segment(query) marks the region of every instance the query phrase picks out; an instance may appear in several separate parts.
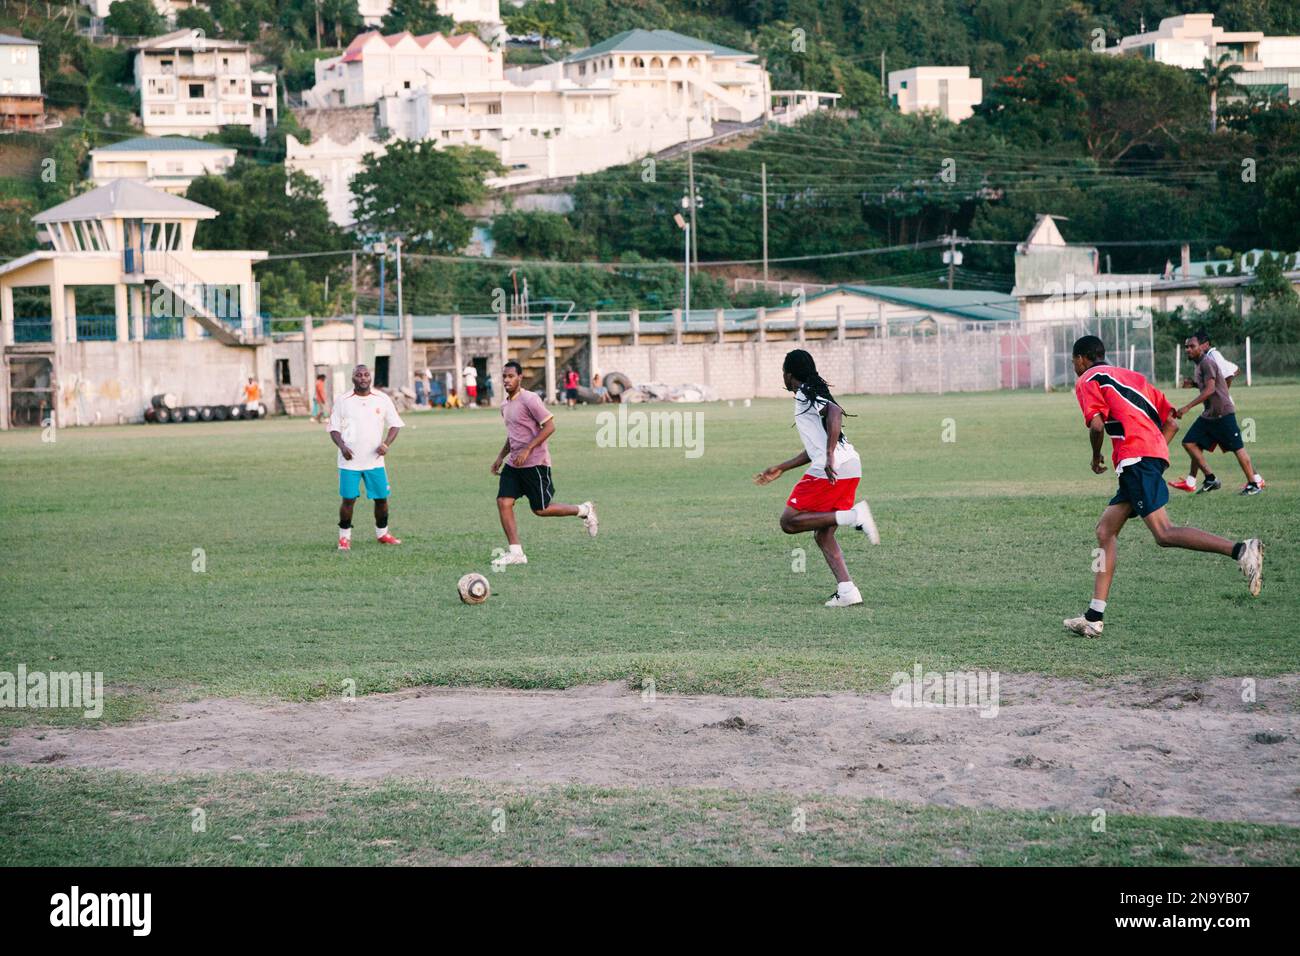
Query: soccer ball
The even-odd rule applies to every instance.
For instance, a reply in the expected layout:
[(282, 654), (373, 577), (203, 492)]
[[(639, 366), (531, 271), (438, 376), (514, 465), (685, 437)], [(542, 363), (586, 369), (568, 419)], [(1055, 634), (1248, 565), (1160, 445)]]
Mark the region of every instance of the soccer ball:
[(460, 599), (467, 604), (480, 604), (485, 602), (490, 594), (490, 586), (487, 578), (480, 573), (467, 573), (459, 579), (457, 587)]

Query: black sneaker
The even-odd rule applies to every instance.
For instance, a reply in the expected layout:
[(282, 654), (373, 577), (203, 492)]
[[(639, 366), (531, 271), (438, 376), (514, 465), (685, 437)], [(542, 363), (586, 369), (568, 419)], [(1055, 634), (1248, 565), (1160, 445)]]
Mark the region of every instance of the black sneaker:
[(1243, 496), (1247, 496), (1256, 495), (1262, 492), (1263, 489), (1257, 484), (1253, 482), (1248, 482), (1241, 490), (1239, 494)]
[(1220, 489), (1223, 486), (1217, 478), (1204, 481), (1196, 493), (1200, 494)]

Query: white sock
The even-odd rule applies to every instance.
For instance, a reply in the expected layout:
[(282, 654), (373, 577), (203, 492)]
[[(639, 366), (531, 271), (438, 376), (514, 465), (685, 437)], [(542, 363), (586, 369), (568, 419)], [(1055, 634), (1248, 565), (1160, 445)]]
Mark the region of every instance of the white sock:
[(578, 505), (578, 517), (583, 518), (587, 517), (590, 511), (589, 505), (585, 503)]
[(837, 526), (856, 526), (858, 523), (858, 516), (855, 508), (847, 510), (837, 510), (835, 514)]
[(1262, 484), (1262, 476), (1258, 473), (1253, 474), (1253, 480), (1256, 485)]
[(350, 528), (338, 528), (340, 540), (351, 540), (352, 529)]
[(1104, 614), (1107, 605), (1107, 601), (1096, 599), (1095, 598), (1090, 600), (1089, 605), (1089, 609)]
[(509, 552), (513, 554), (523, 554), (523, 550), (521, 545), (517, 544), (510, 544), (509, 547)]
[(1187, 481), (1190, 485), (1195, 486), (1198, 480), (1197, 476), (1188, 476)]
[(837, 593), (841, 596), (847, 596), (856, 590), (854, 583), (851, 580), (846, 582), (839, 582), (837, 586)]
[(376, 528), (376, 537), (381, 538), (388, 534), (388, 527), (382, 528)]

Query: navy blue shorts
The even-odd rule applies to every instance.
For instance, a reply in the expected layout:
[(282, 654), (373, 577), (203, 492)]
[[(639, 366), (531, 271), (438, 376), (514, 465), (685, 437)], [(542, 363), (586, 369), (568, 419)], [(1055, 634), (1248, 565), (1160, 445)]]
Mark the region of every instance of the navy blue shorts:
[(1134, 464), (1128, 465), (1119, 476), (1118, 491), (1110, 501), (1110, 505), (1129, 503), (1137, 515), (1143, 518), (1165, 506), (1170, 498), (1163, 474), (1169, 462), (1153, 457), (1144, 457)]
[(1216, 446), (1226, 452), (1235, 452), (1244, 446), (1234, 412), (1215, 419), (1208, 418), (1203, 415), (1196, 420), (1183, 439), (1184, 444), (1194, 444), (1204, 450), (1213, 450)]

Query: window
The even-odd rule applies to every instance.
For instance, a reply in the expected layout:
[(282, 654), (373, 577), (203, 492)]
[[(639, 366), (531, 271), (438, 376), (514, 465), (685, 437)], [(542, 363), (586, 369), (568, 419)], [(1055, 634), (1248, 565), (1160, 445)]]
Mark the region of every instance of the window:
[(11, 51), (11, 62), (14, 64), (25, 64), (28, 60), (27, 54), (28, 52), (26, 47), (16, 46)]
[(500, 101), (495, 103), (489, 103), (487, 111), (489, 115), (500, 115), (502, 111)]
[(205, 95), (205, 89), (203, 84), (199, 83), (200, 84), (188, 84), (188, 96), (192, 99), (202, 99)]
[(387, 388), (389, 385), (389, 356), (376, 356), (373, 374), (373, 386), (380, 388)]

